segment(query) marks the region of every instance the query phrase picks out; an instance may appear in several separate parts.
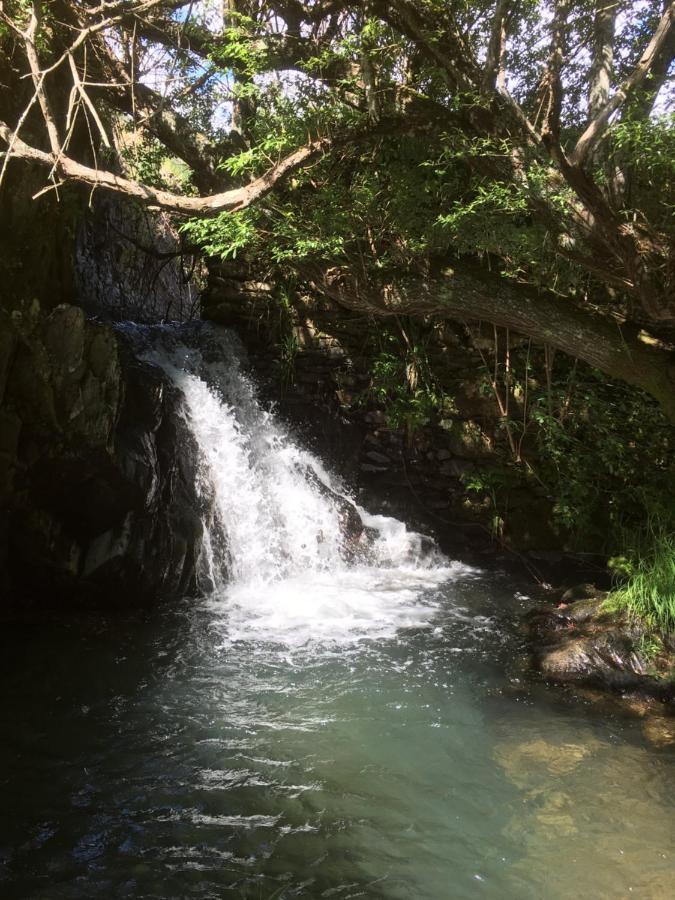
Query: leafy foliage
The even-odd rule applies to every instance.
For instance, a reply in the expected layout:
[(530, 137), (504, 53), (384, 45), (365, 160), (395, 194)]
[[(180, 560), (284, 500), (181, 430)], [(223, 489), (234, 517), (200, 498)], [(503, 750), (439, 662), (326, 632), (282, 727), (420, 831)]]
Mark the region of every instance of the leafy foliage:
[(672, 433), (669, 425), (656, 405), (650, 399), (618, 382), (609, 381), (599, 373), (585, 369), (582, 379), (571, 385), (565, 380), (556, 380), (553, 385), (553, 415), (548, 394), (543, 391), (534, 397), (530, 413), (531, 421), (537, 426), (536, 439), (540, 462), (537, 472), (555, 498), (554, 512), (559, 523), (577, 535), (577, 544), (590, 538), (594, 543), (603, 542), (609, 551), (621, 545), (626, 528), (635, 526), (662, 504), (663, 499), (672, 489), (671, 467), (673, 463)]
[(673, 215), (675, 211), (675, 112), (654, 119), (634, 118), (628, 117), (616, 125), (611, 134), (611, 154), (633, 173), (628, 189), (627, 206), (624, 215), (628, 218), (646, 215), (657, 227), (672, 228)]
[[(372, 380), (369, 396), (383, 406), (390, 427), (405, 429), (409, 437), (422, 427), (429, 424), (443, 409), (443, 395), (428, 369), (422, 347), (412, 347), (406, 352), (402, 353), (386, 349), (381, 351), (374, 359), (372, 365)], [(389, 346), (395, 342), (390, 335)]]

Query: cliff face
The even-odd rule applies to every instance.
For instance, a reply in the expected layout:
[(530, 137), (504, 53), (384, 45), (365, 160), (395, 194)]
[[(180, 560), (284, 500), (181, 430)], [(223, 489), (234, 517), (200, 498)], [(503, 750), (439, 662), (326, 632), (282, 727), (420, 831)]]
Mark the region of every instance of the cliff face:
[(194, 586), (195, 563), (201, 540), (200, 501), (195, 494), (196, 450), (178, 412), (179, 399), (160, 371), (135, 359), (123, 336), (109, 326), (88, 321), (80, 308), (64, 304), (45, 314), (35, 302), (1, 314), (0, 347), (0, 563), (4, 576), (4, 595), (20, 601), (28, 599), (132, 602), (185, 593)]
[(196, 449), (179, 413), (180, 399), (162, 372), (136, 359), (124, 333), (105, 323), (128, 317), (149, 321), (190, 316), (196, 312), (198, 293), (175, 259), (175, 234), (122, 199), (89, 194), (68, 186), (33, 199), (45, 174), (11, 162), (0, 197), (0, 537), (0, 603), (65, 601), (131, 603), (190, 592), (195, 585), (195, 564), (201, 541), (200, 499), (195, 494)]
[(198, 284), (199, 266), (194, 257), (179, 254), (179, 238), (168, 215), (150, 213), (124, 198), (98, 193), (78, 224), (75, 242), (74, 274), (76, 302), (92, 315), (103, 315), (116, 321), (131, 320), (137, 322), (185, 321), (199, 316), (200, 292)]

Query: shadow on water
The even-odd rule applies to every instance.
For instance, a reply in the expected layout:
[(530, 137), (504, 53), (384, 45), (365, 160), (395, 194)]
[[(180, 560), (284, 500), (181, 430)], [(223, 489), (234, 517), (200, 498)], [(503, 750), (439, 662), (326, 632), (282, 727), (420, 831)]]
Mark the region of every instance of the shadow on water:
[(522, 650), (514, 616), (525, 604), (505, 577), (472, 572), (433, 590), (436, 611), (426, 627), (412, 627), (385, 639), (295, 644), (229, 638), (227, 612), (214, 601), (178, 604), (149, 615), (102, 621), (84, 616), (68, 625), (15, 626), (3, 632), (3, 705), (7, 727), (2, 745), (2, 826), (0, 884), (2, 897), (321, 897), (671, 897), (673, 880), (672, 751), (648, 746), (638, 721), (618, 714), (600, 717), (590, 701), (572, 700), (527, 680), (517, 665)]

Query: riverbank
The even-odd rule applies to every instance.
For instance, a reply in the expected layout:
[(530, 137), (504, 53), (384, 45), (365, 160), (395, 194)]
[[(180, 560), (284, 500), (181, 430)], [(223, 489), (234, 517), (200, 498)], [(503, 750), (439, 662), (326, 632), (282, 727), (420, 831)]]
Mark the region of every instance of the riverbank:
[(553, 601), (536, 607), (526, 615), (524, 625), (534, 667), (548, 682), (586, 686), (631, 698), (646, 698), (672, 707), (675, 702), (675, 642), (666, 635), (661, 635), (623, 609), (618, 608), (606, 591), (597, 590), (593, 584), (581, 584), (557, 596)]

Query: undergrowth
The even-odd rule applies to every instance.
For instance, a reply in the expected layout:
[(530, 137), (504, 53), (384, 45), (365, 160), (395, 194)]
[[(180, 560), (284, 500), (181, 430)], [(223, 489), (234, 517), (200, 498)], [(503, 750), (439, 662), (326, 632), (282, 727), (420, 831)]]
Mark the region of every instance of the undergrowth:
[(625, 582), (614, 589), (608, 597), (608, 607), (614, 610), (624, 610), (647, 625), (651, 629), (664, 633), (675, 632), (675, 532), (661, 523), (655, 525), (651, 522), (638, 542), (636, 548), (626, 556), (615, 560), (615, 566), (626, 578)]

